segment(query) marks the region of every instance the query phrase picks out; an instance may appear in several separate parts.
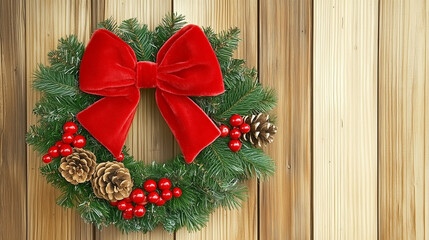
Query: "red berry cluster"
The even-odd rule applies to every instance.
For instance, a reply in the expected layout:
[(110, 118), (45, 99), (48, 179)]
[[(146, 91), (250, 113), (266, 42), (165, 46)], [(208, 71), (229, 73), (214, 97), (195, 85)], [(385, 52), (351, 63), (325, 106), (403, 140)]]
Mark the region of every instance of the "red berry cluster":
[(75, 123), (71, 122), (66, 122), (63, 127), (64, 133), (62, 137), (62, 141), (57, 141), (54, 146), (50, 147), (48, 151), (48, 154), (44, 155), (42, 159), (44, 163), (48, 163), (52, 161), (52, 158), (55, 158), (60, 156), (64, 157), (69, 155), (72, 153), (72, 149), (71, 144), (75, 147), (79, 148), (83, 148), (86, 144), (86, 138), (81, 135), (73, 135), (77, 133), (78, 129), (77, 125)]
[(227, 126), (222, 124), (220, 127), (221, 135), (219, 136), (223, 137), (227, 137), (229, 135), (231, 139), (229, 143), (229, 147), (231, 151), (236, 152), (240, 150), (241, 148), (241, 143), (239, 139), (240, 138), (242, 134), (248, 133), (250, 131), (250, 127), (248, 123), (243, 123), (243, 118), (239, 115), (236, 114), (232, 116), (231, 117), (229, 122), (232, 127), (231, 131)]
[[(110, 202), (111, 206), (116, 206), (119, 210), (123, 211), (122, 215), (124, 219), (132, 219), (133, 216), (140, 217), (144, 216), (145, 212), (145, 204), (152, 203), (158, 206), (162, 206), (169, 200), (173, 197), (180, 197), (182, 193), (181, 188), (175, 187), (171, 192), (171, 180), (164, 178), (158, 181), (158, 192), (157, 189), (157, 184), (154, 180), (150, 179), (145, 182), (143, 187), (145, 191), (138, 189), (133, 190), (129, 197), (117, 202)], [(146, 196), (145, 192), (148, 194)]]

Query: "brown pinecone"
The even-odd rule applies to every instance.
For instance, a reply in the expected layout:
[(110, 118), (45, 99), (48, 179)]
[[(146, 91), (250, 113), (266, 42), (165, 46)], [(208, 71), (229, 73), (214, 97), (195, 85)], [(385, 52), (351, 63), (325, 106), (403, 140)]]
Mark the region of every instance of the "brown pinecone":
[(96, 196), (99, 198), (105, 199), (109, 201), (118, 201), (123, 199), (129, 196), (132, 190), (133, 184), (130, 173), (128, 169), (124, 167), (123, 163), (119, 162), (104, 162), (98, 164), (95, 172), (91, 181), (93, 190)]
[(92, 176), (95, 171), (96, 165), (96, 156), (92, 152), (79, 148), (73, 148), (73, 152), (69, 155), (61, 159), (61, 163), (59, 167), (59, 171), (64, 178), (69, 182), (75, 185), (85, 182), (91, 179)]
[(269, 115), (261, 113), (257, 115), (248, 115), (243, 118), (244, 123), (250, 124), (250, 131), (242, 135), (242, 139), (249, 142), (256, 147), (260, 147), (264, 146), (273, 141), (274, 135), (277, 131), (277, 127), (273, 123), (269, 122)]

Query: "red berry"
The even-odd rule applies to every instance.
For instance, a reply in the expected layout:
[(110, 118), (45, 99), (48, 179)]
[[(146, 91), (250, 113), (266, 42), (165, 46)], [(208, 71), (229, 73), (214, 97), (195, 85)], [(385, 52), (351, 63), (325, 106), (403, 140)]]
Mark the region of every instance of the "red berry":
[(231, 140), (229, 143), (229, 147), (231, 151), (236, 152), (240, 150), (241, 148), (241, 142), (238, 140)]
[(176, 187), (172, 190), (174, 191), (172, 192), (174, 197), (180, 197), (182, 194), (182, 192), (180, 188)]
[(172, 197), (172, 193), (171, 191), (167, 189), (168, 190), (163, 190), (161, 194), (162, 199), (166, 200), (170, 200)]
[(144, 206), (145, 205), (148, 203), (148, 197), (146, 196), (144, 196), (144, 200), (141, 202), (136, 203), (136, 204)]
[(77, 132), (78, 128), (76, 124), (72, 122), (66, 122), (63, 126), (63, 128), (64, 132), (74, 134)]
[(71, 146), (67, 144), (63, 144), (60, 149), (60, 152), (61, 156), (65, 157), (71, 154), (72, 152), (72, 148)]
[(150, 179), (146, 181), (145, 181), (144, 185), (144, 189), (148, 192), (152, 192), (156, 190), (157, 186), (155, 181), (151, 179)]
[(42, 161), (45, 163), (48, 163), (52, 161), (52, 157), (48, 154), (47, 154), (42, 157)]
[(158, 187), (160, 190), (164, 190), (172, 188), (171, 187), (171, 181), (169, 179), (163, 178), (164, 179), (160, 179), (160, 181), (158, 183)]
[(161, 206), (165, 204), (166, 200), (162, 199), (164, 198), (159, 198), (159, 200), (155, 203), (157, 206)]
[(159, 201), (160, 197), (158, 193), (156, 192), (152, 192), (150, 193), (149, 193), (148, 197), (148, 201), (152, 203), (157, 203), (155, 202)]
[(114, 201), (110, 202), (110, 205), (113, 206), (117, 206), (118, 205), (118, 201), (116, 201), (112, 202)]
[(132, 202), (131, 198), (129, 197), (127, 197), (123, 199), (124, 201), (128, 203)]
[(246, 123), (244, 123), (240, 125), (240, 129), (241, 133), (248, 133), (250, 130), (250, 125)]
[(134, 210), (134, 206), (130, 203), (126, 203), (126, 207), (124, 211), (125, 211), (132, 214), (133, 210)]
[(134, 207), (134, 212), (133, 210), (134, 216), (139, 217), (143, 217), (145, 214), (145, 207), (143, 206), (138, 205)]
[(72, 143), (74, 138), (72, 133), (64, 133), (62, 137), (62, 141), (67, 144), (71, 144)]
[(122, 153), (120, 153), (118, 157), (115, 159), (118, 161), (123, 161), (124, 157), (124, 154)]
[(85, 137), (84, 137), (81, 135), (76, 135), (74, 138), (73, 142), (73, 146), (78, 148), (82, 148), (86, 145), (86, 141)]
[(51, 157), (55, 158), (60, 156), (60, 151), (58, 147), (54, 146), (50, 148), (49, 147), (48, 153)]
[(61, 141), (57, 141), (55, 144), (56, 147), (61, 148), (61, 147), (64, 143)]
[(141, 189), (136, 189), (132, 191), (131, 195), (130, 195), (133, 202), (136, 203), (140, 203), (144, 201), (145, 200), (145, 196), (143, 190)]
[(119, 201), (117, 204), (117, 208), (122, 211), (124, 211), (126, 209), (127, 205), (127, 203), (123, 200)]
[(230, 133), (230, 137), (233, 139), (239, 139), (241, 135), (241, 133), (239, 129), (237, 128), (233, 128), (235, 129), (232, 129)]
[(123, 218), (127, 220), (129, 220), (133, 218), (133, 212), (129, 213), (131, 212), (124, 211), (122, 214)]
[(241, 116), (236, 114), (234, 115), (230, 118), (230, 123), (233, 127), (237, 127), (240, 126), (243, 122), (243, 120)]
[(221, 135), (219, 136), (224, 137), (228, 136), (229, 132), (229, 128), (225, 125), (221, 125), (219, 128), (221, 132)]

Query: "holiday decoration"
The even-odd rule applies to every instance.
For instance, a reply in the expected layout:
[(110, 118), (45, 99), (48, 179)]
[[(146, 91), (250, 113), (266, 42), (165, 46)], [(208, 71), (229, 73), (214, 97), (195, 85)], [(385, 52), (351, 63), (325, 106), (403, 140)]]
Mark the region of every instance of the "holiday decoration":
[(228, 136), (230, 131), (228, 127), (225, 125), (221, 125), (220, 128), (221, 133), (220, 137), (224, 137)]
[[(26, 140), (43, 156), (40, 170), (47, 180), (62, 193), (56, 203), (67, 208), (75, 208), (84, 220), (101, 227), (113, 224), (124, 232), (150, 232), (159, 224), (171, 233), (185, 226), (189, 231), (198, 230), (205, 226), (210, 214), (219, 207), (233, 209), (239, 207), (246, 196), (244, 181), (256, 177), (263, 179), (274, 173), (274, 161), (258, 147), (273, 141), (276, 128), (268, 119), (268, 114), (275, 106), (276, 100), (274, 91), (263, 87), (258, 81), (256, 70), (245, 67), (245, 60), (232, 58), (239, 41), (239, 30), (235, 27), (217, 34), (210, 28), (201, 28), (194, 25), (185, 26), (184, 17), (173, 14), (165, 17), (160, 25), (152, 31), (133, 18), (118, 24), (111, 18), (101, 23), (86, 46), (73, 35), (59, 40), (58, 48), (48, 54), (50, 66), (40, 65), (35, 74), (34, 88), (41, 92), (41, 98), (33, 110), (39, 122), (30, 128)], [(140, 99), (140, 88), (155, 88), (155, 97), (158, 108), (178, 142), (182, 153), (169, 160), (156, 163), (145, 164), (130, 155), (124, 143)], [(143, 133), (140, 141), (144, 142), (146, 137)]]
[(72, 152), (72, 148), (71, 146), (67, 144), (63, 144), (62, 146), (61, 144), (60, 151), (60, 155), (63, 157), (65, 157), (71, 154)]
[(95, 195), (99, 198), (105, 199), (109, 201), (116, 201), (121, 200), (129, 196), (131, 192), (133, 186), (133, 182), (130, 174), (128, 169), (124, 167), (123, 163), (117, 162), (104, 162), (97, 165), (94, 175), (91, 180), (92, 187)]
[(235, 114), (230, 118), (230, 122), (231, 126), (235, 127), (239, 127), (243, 122), (243, 120), (241, 116), (236, 114)]
[(52, 161), (52, 157), (48, 154), (45, 154), (42, 159), (43, 162), (46, 163), (50, 163)]
[(77, 148), (82, 148), (86, 145), (86, 141), (85, 137), (84, 137), (80, 135), (76, 135), (74, 138), (73, 142), (73, 146)]
[(250, 126), (250, 131), (242, 136), (243, 141), (249, 141), (253, 146), (260, 147), (264, 146), (273, 141), (275, 133), (277, 132), (277, 127), (273, 123), (269, 122), (269, 115), (261, 113), (260, 114), (245, 116), (243, 121)]
[(82, 149), (78, 148), (74, 148), (72, 153), (67, 156), (61, 159), (61, 163), (59, 167), (59, 171), (64, 178), (69, 182), (74, 185), (85, 182), (90, 180), (95, 171), (96, 167), (96, 156), (92, 152)]
[(71, 122), (66, 122), (63, 126), (63, 131), (66, 133), (74, 134), (77, 133), (78, 129), (77, 125), (75, 123)]
[(56, 146), (52, 146), (54, 147), (50, 147), (48, 151), (48, 153), (51, 157), (55, 158), (60, 156), (60, 149)]

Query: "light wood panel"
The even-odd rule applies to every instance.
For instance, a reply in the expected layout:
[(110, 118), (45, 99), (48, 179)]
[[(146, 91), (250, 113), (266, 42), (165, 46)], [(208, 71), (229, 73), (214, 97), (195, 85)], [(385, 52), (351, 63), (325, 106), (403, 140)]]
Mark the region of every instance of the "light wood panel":
[[(33, 107), (39, 98), (39, 94), (34, 91), (31, 87), (34, 71), (39, 63), (47, 64), (47, 53), (51, 50), (55, 49), (58, 39), (67, 35), (75, 34), (83, 41), (88, 41), (90, 34), (90, 23), (91, 5), (89, 1), (81, 0), (74, 1), (58, 0), (32, 0), (25, 3), (26, 23), (25, 21), (26, 37), (26, 44), (27, 108), (27, 126), (31, 125), (36, 123), (36, 119), (32, 112)], [(27, 156), (27, 162), (28, 226), (28, 239), (91, 239), (93, 234), (93, 226), (83, 222), (78, 214), (74, 210), (65, 210), (55, 204), (56, 199), (60, 194), (54, 188), (46, 183), (46, 179), (39, 173), (39, 167), (43, 164), (41, 160), (41, 156), (34, 152), (32, 147), (28, 147)], [(25, 139), (22, 134), (22, 141)]]
[(378, 1), (347, 1), (315, 1), (314, 8), (313, 97), (313, 150), (313, 177), (314, 239), (377, 239), (377, 233), (377, 63)]
[[(188, 23), (196, 24), (200, 26), (211, 26), (216, 33), (234, 27), (239, 27), (241, 31), (240, 37), (243, 39), (240, 43), (234, 57), (239, 58), (243, 58), (247, 60), (247, 66), (252, 67), (257, 67), (257, 35), (258, 31), (257, 18), (257, 0), (219, 0), (175, 0), (173, 5), (174, 7), (173, 11), (185, 15)], [(185, 228), (178, 231), (175, 238), (179, 240), (198, 239), (243, 239), (250, 240), (258, 238), (257, 215), (257, 180), (251, 180), (246, 183), (249, 190), (248, 194), (249, 198), (243, 203), (242, 208), (238, 210), (218, 209), (211, 215), (207, 227), (198, 232), (190, 233)]]
[(274, 1), (260, 1), (260, 36), (259, 51), (260, 81), (264, 84), (275, 88), (278, 96), (278, 104), (275, 111), (279, 131), (276, 135), (275, 140), (267, 149), (270, 156), (275, 160), (277, 168), (274, 176), (261, 184), (260, 189), (260, 217), (259, 221), (260, 231), (260, 239), (310, 239), (311, 233), (311, 133), (311, 100), (312, 88), (311, 84), (312, 38), (312, 1), (308, 0), (302, 1), (288, 1), (276, 0)]
[(27, 223), (26, 214), (27, 197), (26, 170), (26, 147), (24, 139), (26, 124), (26, 108), (25, 59), (25, 6), (23, 0), (6, 0), (0, 2), (0, 103), (0, 193), (1, 198), (0, 207), (0, 239), (25, 239)]
[(429, 72), (429, 5), (427, 1), (390, 1), (380, 0), (380, 12), (379, 85), (379, 155), (380, 166), (379, 184), (379, 207), (380, 239), (429, 239), (429, 143)]
[[(126, 146), (130, 148), (130, 152), (137, 160), (141, 160), (146, 163), (167, 161), (174, 156), (174, 139), (170, 130), (158, 109), (155, 99), (155, 89), (141, 89), (141, 96), (137, 111), (126, 142)], [(103, 1), (98, 1), (98, 7), (104, 8), (104, 12), (103, 16), (93, 16), (93, 18), (101, 20), (112, 17), (118, 21), (118, 25), (123, 20), (131, 18), (136, 18), (142, 23), (147, 24), (151, 30), (160, 23), (162, 18), (167, 14), (171, 12), (171, 0), (135, 0), (131, 1), (109, 0)], [(130, 240), (135, 239), (173, 239), (174, 235), (167, 232), (160, 226), (154, 231), (147, 234), (137, 233), (126, 235), (122, 234), (117, 228), (111, 226), (96, 233), (96, 239), (104, 240), (115, 239), (126, 239)]]

